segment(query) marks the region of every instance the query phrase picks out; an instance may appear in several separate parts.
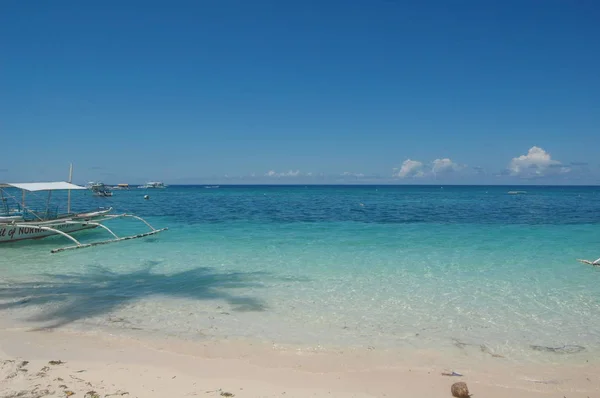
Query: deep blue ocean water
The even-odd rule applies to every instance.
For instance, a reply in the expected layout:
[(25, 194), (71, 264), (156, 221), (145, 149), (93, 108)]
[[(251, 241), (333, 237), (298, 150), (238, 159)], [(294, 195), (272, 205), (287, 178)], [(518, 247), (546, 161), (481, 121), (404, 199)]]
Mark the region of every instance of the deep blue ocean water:
[[(600, 352), (600, 269), (576, 262), (577, 258), (597, 259), (600, 255), (600, 187), (396, 186), (222, 186), (210, 189), (202, 186), (172, 186), (166, 189), (115, 191), (112, 198), (95, 198), (88, 192), (72, 193), (75, 209), (103, 206), (140, 215), (157, 227), (169, 227), (168, 231), (152, 237), (51, 255), (49, 250), (69, 243), (58, 237), (35, 242), (0, 246), (0, 314), (30, 325), (84, 330), (107, 329), (113, 332), (137, 330), (192, 339), (219, 338), (248, 338), (274, 342), (318, 346), (402, 347), (452, 349), (461, 343), (483, 345), (507, 357), (526, 358), (549, 354), (531, 349), (532, 345), (548, 347), (577, 346), (589, 353)], [(131, 221), (111, 221), (108, 225), (121, 235), (145, 231), (145, 225)], [(77, 234), (84, 242), (106, 236), (100, 229)], [(519, 195), (507, 194), (515, 190), (527, 192)]]

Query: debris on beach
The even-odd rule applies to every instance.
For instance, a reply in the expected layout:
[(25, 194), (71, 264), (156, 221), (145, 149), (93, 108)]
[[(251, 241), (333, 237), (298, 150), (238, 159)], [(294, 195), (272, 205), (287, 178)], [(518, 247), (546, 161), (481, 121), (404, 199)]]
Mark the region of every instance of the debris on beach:
[(51, 369), (47, 366), (45, 366), (37, 373), (37, 377), (38, 376), (42, 377), (46, 375), (46, 371), (47, 372)]
[(469, 392), (468, 388), (466, 383), (462, 382), (456, 382), (458, 383), (454, 383), (451, 387), (451, 392), (454, 397), (459, 398), (468, 398), (472, 395)]
[(42, 398), (52, 394), (49, 390), (40, 390), (39, 391), (37, 387), (32, 390), (24, 390), (16, 392), (15, 392), (10, 395), (2, 396), (8, 398), (14, 397), (33, 398)]
[(450, 372), (442, 372), (441, 374), (444, 376), (451, 376), (462, 377), (463, 375), (454, 371)]
[[(68, 363), (61, 360), (55, 360), (49, 361), (37, 372), (32, 369), (28, 373), (25, 367), (32, 364), (27, 361), (18, 359), (0, 360), (0, 398), (42, 398), (50, 396), (77, 398), (123, 398), (129, 395), (127, 391), (119, 390), (111, 395), (107, 390), (107, 386), (102, 382), (98, 385), (92, 386), (91, 382), (73, 375), (59, 377), (53, 372), (72, 372), (79, 373), (84, 372), (70, 369)], [(53, 365), (64, 365), (59, 367)]]
[(28, 372), (28, 370), (24, 368), (29, 362), (27, 361), (22, 361), (17, 363), (13, 360), (6, 360), (0, 362), (0, 370), (6, 368), (10, 369), (6, 374), (6, 380), (11, 379), (17, 377), (19, 374), (19, 372)]
[(561, 382), (562, 381), (556, 380), (541, 380), (525, 378), (522, 380), (539, 384), (560, 384)]
[(77, 381), (82, 382), (86, 383), (84, 382), (86, 381), (82, 379), (74, 376), (73, 375), (69, 375), (70, 378)]
[(119, 390), (115, 393), (111, 394), (106, 394), (105, 397), (118, 396), (122, 396), (129, 395), (129, 392)]
[(232, 393), (224, 391), (221, 389), (216, 389), (218, 390), (206, 391), (204, 392), (209, 393), (213, 393), (219, 392), (220, 394), (220, 396), (227, 397), (232, 397), (236, 396)]
[(577, 345), (566, 345), (559, 347), (540, 346), (536, 345), (529, 346), (534, 350), (538, 351), (551, 352), (561, 354), (569, 354), (578, 353), (585, 350), (585, 347)]

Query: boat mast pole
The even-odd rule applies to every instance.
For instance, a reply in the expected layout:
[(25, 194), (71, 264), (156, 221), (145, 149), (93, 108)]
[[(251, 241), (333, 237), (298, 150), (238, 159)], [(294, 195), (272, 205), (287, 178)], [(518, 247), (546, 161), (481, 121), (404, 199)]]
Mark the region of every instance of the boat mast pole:
[(47, 205), (46, 210), (46, 219), (50, 219), (49, 215), (49, 211), (51, 198), (52, 190), (49, 190), (48, 193)]
[[(67, 214), (70, 214), (71, 212), (71, 190), (68, 190), (67, 212)], [(71, 183), (72, 183), (72, 179), (73, 167), (72, 162), (70, 165), (69, 178), (68, 182)]]

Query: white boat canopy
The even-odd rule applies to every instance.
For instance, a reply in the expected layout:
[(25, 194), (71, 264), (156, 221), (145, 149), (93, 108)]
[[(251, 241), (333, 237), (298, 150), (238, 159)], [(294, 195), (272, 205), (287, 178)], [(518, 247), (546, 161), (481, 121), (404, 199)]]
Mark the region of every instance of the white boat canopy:
[(0, 183), (0, 188), (7, 188), (11, 187), (31, 192), (40, 191), (68, 190), (84, 190), (87, 188), (66, 182), (38, 182), (36, 183)]

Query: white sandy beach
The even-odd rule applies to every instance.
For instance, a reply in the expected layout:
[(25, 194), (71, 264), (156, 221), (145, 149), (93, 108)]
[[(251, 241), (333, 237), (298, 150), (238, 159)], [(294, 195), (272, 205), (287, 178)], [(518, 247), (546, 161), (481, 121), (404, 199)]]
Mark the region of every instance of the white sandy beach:
[[(158, 340), (150, 338), (138, 339), (105, 335), (77, 334), (61, 331), (35, 331), (3, 324), (0, 333), (0, 398), (24, 397), (28, 398), (49, 396), (100, 397), (120, 396), (145, 398), (154, 397), (218, 396), (259, 397), (451, 397), (450, 386), (456, 381), (465, 381), (474, 397), (595, 397), (600, 395), (600, 380), (597, 376), (598, 366), (590, 363), (577, 366), (553, 365), (518, 366), (508, 360), (483, 353), (450, 357), (433, 352), (417, 352), (396, 357), (375, 350), (335, 352), (301, 350), (241, 342), (187, 342), (168, 339)], [(441, 374), (454, 369), (464, 377), (449, 377)], [(61, 364), (49, 364), (60, 360)]]

